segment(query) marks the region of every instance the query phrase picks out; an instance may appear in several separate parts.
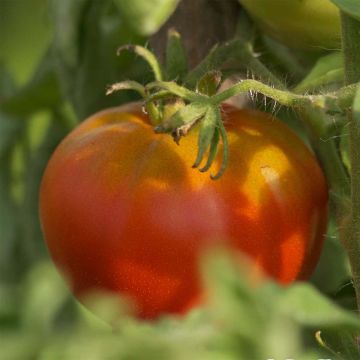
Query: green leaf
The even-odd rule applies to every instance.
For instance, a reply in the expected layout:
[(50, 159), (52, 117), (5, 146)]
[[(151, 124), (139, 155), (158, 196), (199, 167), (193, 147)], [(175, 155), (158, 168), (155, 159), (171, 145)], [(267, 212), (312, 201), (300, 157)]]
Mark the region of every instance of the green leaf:
[[(337, 236), (337, 226), (330, 220), (328, 227), (328, 232), (325, 240), (324, 245), (319, 262), (311, 279), (311, 281), (321, 292), (329, 294), (336, 294), (343, 285), (345, 283), (350, 281), (351, 273), (347, 255)], [(341, 136), (340, 141), (340, 147), (343, 140), (344, 139), (348, 138), (348, 136)]]
[(154, 33), (160, 28), (175, 10), (180, 0), (114, 0), (125, 20), (133, 30), (135, 32), (141, 35), (146, 36), (152, 35)]
[(284, 291), (283, 295), (279, 300), (278, 305), (283, 311), (287, 313), (299, 323), (308, 326), (321, 328), (340, 329), (360, 332), (360, 319), (352, 314), (344, 310), (326, 298), (319, 292), (308, 284), (295, 284)]
[(38, 352), (41, 342), (37, 334), (35, 333), (27, 332), (27, 333), (11, 331), (11, 332), (0, 332), (0, 339), (1, 355), (3, 359), (10, 360), (22, 360), (37, 359)]
[[(291, 74), (293, 79), (299, 81), (307, 74), (308, 70), (308, 62), (312, 60), (308, 53), (306, 56), (301, 56), (301, 51), (295, 51), (292, 49), (270, 37), (265, 34), (262, 34), (262, 40), (264, 44), (264, 54), (261, 61), (267, 64), (272, 63), (272, 71), (278, 76), (282, 76), (281, 73), (284, 72)], [(275, 68), (275, 64), (279, 65), (279, 69)]]
[(334, 53), (324, 56), (319, 59), (311, 70), (305, 78), (296, 86), (294, 90), (298, 93), (307, 92), (315, 90), (333, 83), (340, 82), (344, 80), (343, 54), (339, 52), (334, 52)]
[[(252, 266), (248, 264), (246, 259), (236, 258), (232, 255), (225, 257), (223, 253), (217, 249), (205, 262), (205, 274), (210, 286), (210, 299), (216, 313), (221, 319), (223, 333), (225, 337), (234, 336), (239, 344), (245, 336), (248, 340), (247, 347), (253, 346), (264, 351), (261, 356), (253, 354), (243, 358), (269, 358), (269, 354), (274, 358), (312, 359), (301, 348), (300, 332), (304, 333), (304, 330), (312, 339), (316, 330), (328, 332), (337, 332), (339, 337), (360, 334), (360, 321), (356, 313), (343, 310), (307, 283), (296, 283), (285, 288), (270, 282), (264, 283), (253, 288), (253, 277), (243, 275), (251, 273)], [(279, 339), (288, 338), (285, 343)]]
[[(194, 88), (202, 76), (203, 76), (208, 72), (215, 70), (220, 70), (224, 73), (234, 74), (239, 73), (239, 71), (253, 72), (266, 83), (270, 83), (280, 89), (284, 89), (284, 84), (276, 76), (265, 69), (263, 64), (258, 59), (258, 54), (255, 53), (251, 42), (247, 40), (244, 40), (243, 36), (239, 36), (233, 40), (224, 43), (220, 45), (216, 44), (209, 52), (203, 60), (193, 69), (186, 75), (185, 83)], [(229, 71), (230, 66), (236, 71)], [(247, 38), (247, 34), (242, 34)]]
[[(221, 325), (220, 338), (214, 338), (218, 341), (212, 346), (216, 347), (223, 344), (223, 350), (234, 355), (234, 359), (293, 359), (312, 359), (307, 356), (308, 352), (302, 349), (300, 333), (302, 327), (289, 314), (282, 311), (279, 304), (284, 292), (283, 288), (271, 283), (254, 286), (253, 278), (244, 274), (249, 274), (248, 262), (245, 258), (230, 256), (226, 256), (222, 250), (217, 249), (205, 260), (205, 279), (209, 282), (211, 309), (216, 319)], [(314, 358), (321, 358), (318, 354)], [(284, 337), (288, 340), (283, 341)]]
[[(48, 331), (53, 325), (58, 311), (68, 298), (69, 293), (66, 289), (64, 282), (52, 264), (52, 263), (39, 263), (28, 275), (26, 279), (24, 299), (22, 306), (22, 326), (39, 331)], [(44, 300), (46, 298), (46, 306), (44, 306)]]
[(234, 40), (219, 46), (215, 45), (209, 52), (203, 60), (193, 69), (187, 74), (185, 81), (187, 85), (195, 88), (199, 80), (207, 73), (211, 71), (220, 69), (229, 59), (234, 58), (234, 56), (243, 45), (239, 40)]
[(359, 1), (357, 0), (330, 0), (336, 5), (343, 11), (349, 15), (360, 20), (360, 10)]

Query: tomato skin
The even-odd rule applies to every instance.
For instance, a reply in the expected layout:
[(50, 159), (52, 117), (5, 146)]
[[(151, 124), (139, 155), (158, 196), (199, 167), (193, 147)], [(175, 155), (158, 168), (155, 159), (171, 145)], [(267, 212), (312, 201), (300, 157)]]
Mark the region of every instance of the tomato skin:
[[(197, 148), (197, 130), (192, 130), (177, 147), (169, 135), (154, 134), (148, 119), (142, 112), (139, 104), (135, 103), (109, 109), (94, 115), (71, 132), (58, 147), (49, 162), (43, 178), (40, 193), (40, 214), (43, 231), (51, 256), (58, 267), (69, 279), (74, 293), (80, 298), (92, 290), (101, 289), (130, 297), (136, 306), (138, 317), (151, 319), (165, 313), (184, 313), (201, 298), (203, 290), (198, 267), (202, 253), (214, 246), (224, 246), (234, 253), (244, 253), (251, 257), (253, 270), (260, 269), (279, 282), (287, 284), (297, 279), (305, 279), (310, 275), (319, 257), (326, 225), (328, 195), (324, 177), (313, 155), (296, 135), (284, 125), (267, 114), (250, 110), (241, 110), (227, 106), (223, 118), (227, 128), (230, 146), (230, 159), (228, 168), (220, 180), (212, 181), (208, 174), (191, 168)], [(215, 168), (221, 164), (220, 153)]]
[(340, 16), (338, 8), (329, 0), (238, 0), (253, 18), (265, 33), (291, 47), (312, 50), (341, 49), (341, 35)]

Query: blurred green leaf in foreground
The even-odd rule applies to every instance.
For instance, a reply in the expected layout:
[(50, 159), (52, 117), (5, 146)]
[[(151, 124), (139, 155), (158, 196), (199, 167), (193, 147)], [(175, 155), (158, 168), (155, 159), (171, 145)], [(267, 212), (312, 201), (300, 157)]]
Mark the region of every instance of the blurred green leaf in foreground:
[[(229, 257), (218, 253), (205, 261), (204, 272), (209, 291), (209, 303), (207, 307), (194, 310), (184, 318), (165, 317), (154, 323), (139, 322), (119, 311), (118, 303), (115, 299), (98, 297), (92, 309), (104, 319), (112, 323), (111, 327), (70, 298), (67, 290), (51, 263), (42, 263), (33, 268), (17, 290), (21, 300), (17, 305), (21, 310), (17, 316), (16, 326), (4, 324), (4, 310), (11, 311), (11, 294), (3, 288), (0, 306), (0, 347), (2, 351), (2, 359), (84, 359), (203, 359), (256, 360), (272, 358), (277, 359), (311, 359), (326, 358), (353, 360), (358, 359), (359, 353), (351, 335), (360, 332), (360, 320), (352, 314), (331, 303), (310, 285), (300, 283), (288, 288), (283, 288), (273, 283), (265, 283), (254, 288), (242, 274), (245, 269), (233, 264)], [(319, 332), (329, 348), (334, 347), (337, 353), (336, 357), (316, 342), (315, 334)], [(346, 348), (342, 347), (345, 333), (347, 337)]]

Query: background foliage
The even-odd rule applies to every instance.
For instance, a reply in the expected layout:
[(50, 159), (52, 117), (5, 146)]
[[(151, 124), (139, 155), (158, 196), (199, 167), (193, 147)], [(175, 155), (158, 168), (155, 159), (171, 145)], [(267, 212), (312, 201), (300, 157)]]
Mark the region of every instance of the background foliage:
[[(326, 357), (350, 360), (360, 358), (350, 334), (360, 331), (360, 322), (353, 313), (356, 307), (346, 257), (336, 238), (335, 227), (330, 227), (323, 256), (310, 284), (298, 284), (285, 289), (270, 283), (254, 290), (243, 278), (241, 269), (233, 265), (226, 255), (212, 256), (204, 262), (204, 277), (208, 284), (211, 300), (208, 308), (195, 310), (183, 319), (165, 318), (155, 323), (140, 323), (122, 313), (112, 299), (99, 299), (93, 303), (101, 317), (115, 322), (114, 330), (89, 312), (73, 298), (53, 267), (42, 238), (38, 215), (38, 190), (44, 167), (57, 144), (78, 122), (97, 110), (133, 100), (136, 95), (127, 91), (110, 97), (105, 96), (105, 86), (118, 80), (133, 79), (143, 83), (151, 79), (151, 73), (141, 59), (125, 53), (116, 58), (116, 49), (124, 43), (145, 44), (173, 12), (178, 1), (174, 0), (102, 0), (44, 0), (14, 1), (2, 0), (0, 4), (0, 359), (222, 359), (314, 359)], [(308, 75), (301, 84), (306, 87), (331, 73), (336, 82), (342, 75), (340, 53), (330, 54), (295, 55), (300, 59), (299, 76)], [(275, 71), (284, 72), (284, 64), (275, 60), (281, 46), (266, 38), (258, 38), (259, 46), (271, 48), (263, 57), (264, 62), (277, 63)], [(287, 109), (280, 109), (279, 116), (286, 122), (295, 116)], [(314, 337), (319, 330), (325, 343), (321, 347)], [(255, 101), (259, 107), (266, 107), (261, 98)], [(293, 121), (289, 124), (300, 128)]]

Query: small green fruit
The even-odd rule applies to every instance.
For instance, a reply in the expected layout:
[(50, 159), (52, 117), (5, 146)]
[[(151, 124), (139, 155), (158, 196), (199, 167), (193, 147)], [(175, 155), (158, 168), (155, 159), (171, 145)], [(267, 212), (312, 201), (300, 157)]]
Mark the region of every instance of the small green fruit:
[(339, 49), (341, 45), (340, 24), (340, 17), (338, 8), (329, 0), (238, 0), (263, 31), (270, 36), (290, 47), (311, 50), (334, 49)]

